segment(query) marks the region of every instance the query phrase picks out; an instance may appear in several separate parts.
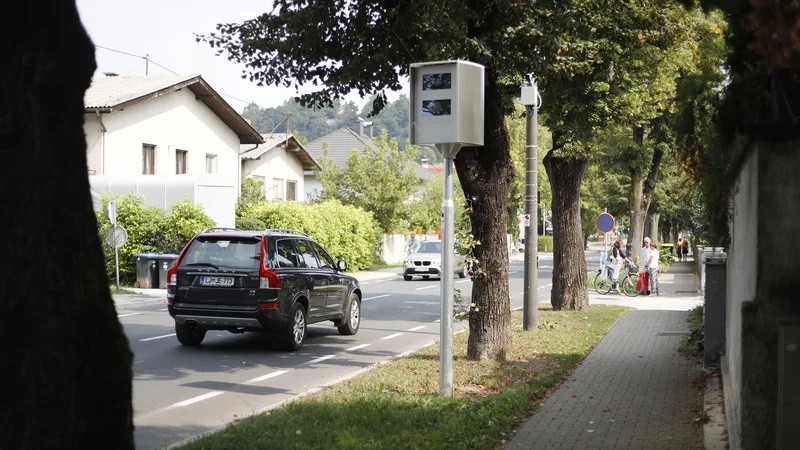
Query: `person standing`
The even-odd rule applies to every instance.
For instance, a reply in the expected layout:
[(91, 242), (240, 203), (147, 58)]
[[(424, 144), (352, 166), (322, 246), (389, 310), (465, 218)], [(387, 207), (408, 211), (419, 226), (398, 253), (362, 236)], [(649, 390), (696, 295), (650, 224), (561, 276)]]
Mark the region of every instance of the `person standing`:
[(649, 277), (647, 269), (647, 264), (650, 258), (651, 247), (650, 247), (651, 241), (649, 237), (645, 237), (643, 246), (641, 252), (641, 267), (640, 278), (642, 281), (643, 285), (642, 287), (645, 292), (648, 292)]
[(683, 261), (688, 261), (689, 244), (688, 240), (684, 239), (681, 246), (681, 250)]
[(659, 253), (657, 242), (653, 241), (651, 244), (651, 248), (649, 254), (649, 259), (646, 266), (647, 268), (648, 276), (649, 290), (645, 293), (649, 294), (653, 291), (657, 297), (659, 294), (658, 276), (660, 272), (659, 260), (660, 256), (660, 251)]
[(410, 234), (409, 238), (406, 243), (406, 247), (405, 249), (408, 255), (409, 255), (416, 252), (419, 246), (419, 242), (416, 238), (416, 233), (411, 233), (413, 234)]
[(608, 259), (607, 264), (612, 270), (612, 288), (615, 289), (617, 294), (621, 294), (619, 287), (619, 281), (618, 283), (620, 269), (623, 262), (629, 261), (629, 260), (622, 249), (622, 244), (621, 240), (616, 240), (613, 245)]
[(676, 255), (677, 256), (679, 261), (682, 261), (682, 241), (679, 237), (675, 245)]

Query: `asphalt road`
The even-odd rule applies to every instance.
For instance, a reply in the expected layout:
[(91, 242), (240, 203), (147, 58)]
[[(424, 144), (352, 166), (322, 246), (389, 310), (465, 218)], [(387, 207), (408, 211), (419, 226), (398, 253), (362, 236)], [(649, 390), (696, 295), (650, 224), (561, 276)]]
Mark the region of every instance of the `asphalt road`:
[[(374, 364), (392, 359), (435, 342), (439, 338), (440, 292), (438, 279), (405, 281), (399, 275), (386, 273), (386, 279), (363, 281), (362, 323), (356, 336), (341, 336), (329, 321), (309, 326), (305, 347), (297, 352), (283, 352), (273, 348), (265, 335), (257, 333), (233, 334), (223, 331), (208, 333), (202, 345), (194, 348), (180, 346), (174, 335), (174, 324), (162, 299), (139, 297), (128, 302), (122, 300), (117, 303), (119, 317), (134, 353), (134, 380), (133, 384), (135, 436), (137, 448), (149, 449), (172, 445), (202, 433), (214, 430), (237, 418), (273, 407), (287, 400), (352, 376)], [(523, 263), (518, 260), (510, 262), (509, 279), (512, 308), (522, 307)], [(540, 259), (538, 301), (549, 303), (552, 263), (549, 254)], [(469, 299), (472, 282), (456, 278), (456, 286)], [(455, 331), (465, 327), (467, 323), (455, 321)]]

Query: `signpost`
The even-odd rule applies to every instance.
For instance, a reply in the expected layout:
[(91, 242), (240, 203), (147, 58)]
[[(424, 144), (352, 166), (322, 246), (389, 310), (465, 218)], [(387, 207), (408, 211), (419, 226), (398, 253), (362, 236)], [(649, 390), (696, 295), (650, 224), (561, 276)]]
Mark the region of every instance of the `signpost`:
[(108, 203), (108, 214), (112, 225), (107, 232), (106, 241), (108, 245), (114, 248), (115, 252), (116, 280), (117, 289), (120, 289), (119, 272), (119, 266), (118, 249), (126, 243), (128, 238), (128, 234), (124, 227), (117, 225), (117, 213), (116, 204), (113, 200)]
[(444, 158), (444, 193), (442, 205), (442, 254), (440, 344), (440, 397), (453, 397), (453, 348), (454, 258), (455, 247), (454, 236), (453, 163), (459, 150), (465, 146), (484, 146), (484, 66), (464, 61), (441, 61), (411, 64), (410, 69), (410, 121), (409, 140), (412, 145), (435, 145)]
[(601, 256), (601, 269), (605, 262), (605, 257), (608, 251), (608, 246), (610, 243), (609, 232), (614, 229), (615, 223), (614, 217), (606, 212), (604, 212), (597, 216), (596, 225), (598, 230), (604, 233), (603, 244), (604, 242), (604, 252)]
[(526, 108), (526, 179), (525, 202), (525, 234), (524, 273), (523, 330), (537, 330), (538, 324), (537, 294), (538, 276), (537, 268), (538, 254), (538, 231), (537, 222), (538, 216), (536, 212), (538, 207), (538, 110), (542, 103), (536, 82), (532, 74), (527, 74), (521, 89), (521, 102)]

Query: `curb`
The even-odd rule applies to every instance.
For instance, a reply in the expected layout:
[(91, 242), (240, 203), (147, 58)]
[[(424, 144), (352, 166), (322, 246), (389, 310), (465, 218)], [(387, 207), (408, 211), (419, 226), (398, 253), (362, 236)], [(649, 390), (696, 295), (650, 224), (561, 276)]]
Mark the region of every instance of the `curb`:
[(719, 374), (708, 378), (706, 382), (706, 388), (704, 396), (704, 412), (709, 416), (709, 421), (703, 425), (704, 441), (705, 450), (723, 450), (728, 448), (728, 443), (725, 413), (724, 400)]

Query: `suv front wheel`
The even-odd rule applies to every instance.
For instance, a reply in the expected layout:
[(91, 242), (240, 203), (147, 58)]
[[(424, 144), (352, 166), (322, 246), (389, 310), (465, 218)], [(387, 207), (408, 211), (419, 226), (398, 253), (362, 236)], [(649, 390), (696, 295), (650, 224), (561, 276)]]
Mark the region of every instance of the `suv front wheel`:
[(176, 322), (175, 327), (177, 339), (182, 345), (189, 346), (197, 346), (201, 344), (206, 334), (206, 330), (191, 329), (184, 325)]
[(345, 315), (342, 319), (341, 324), (337, 324), (337, 328), (340, 334), (345, 335), (355, 335), (359, 329), (360, 323), (360, 304), (358, 295), (356, 293), (352, 293), (349, 299), (349, 303)]
[(296, 302), (290, 311), (289, 318), (285, 328), (281, 332), (281, 345), (284, 350), (295, 351), (301, 349), (305, 340), (307, 323), (305, 307), (301, 303)]

